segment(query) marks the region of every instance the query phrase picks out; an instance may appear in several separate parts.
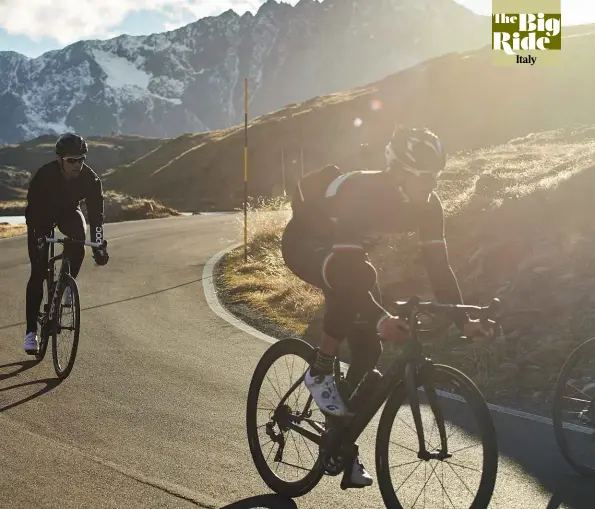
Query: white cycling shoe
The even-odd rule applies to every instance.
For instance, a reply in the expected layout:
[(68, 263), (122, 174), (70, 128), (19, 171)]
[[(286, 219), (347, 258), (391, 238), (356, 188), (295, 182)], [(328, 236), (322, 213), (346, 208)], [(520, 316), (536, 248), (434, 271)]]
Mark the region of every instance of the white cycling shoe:
[(29, 355), (35, 355), (38, 353), (39, 345), (38, 337), (36, 332), (28, 332), (25, 336), (24, 348), (26, 353)]
[(362, 488), (370, 486), (373, 484), (373, 479), (365, 469), (358, 456), (356, 456), (352, 465), (350, 477), (346, 471), (344, 474), (341, 483), (341, 489), (358, 488)]

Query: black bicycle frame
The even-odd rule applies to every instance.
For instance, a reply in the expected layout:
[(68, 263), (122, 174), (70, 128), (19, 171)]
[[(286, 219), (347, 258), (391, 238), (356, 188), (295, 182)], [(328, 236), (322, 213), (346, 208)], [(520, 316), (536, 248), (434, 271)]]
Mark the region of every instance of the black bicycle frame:
[[(405, 384), (406, 394), (412, 413), (418, 437), (419, 446), (418, 457), (422, 459), (443, 456), (447, 452), (446, 435), (443, 417), (437, 399), (431, 377), (432, 364), (430, 360), (423, 357), (421, 345), (418, 341), (416, 328), (412, 326), (412, 335), (407, 341), (404, 354), (390, 365), (382, 379), (381, 385), (367, 405), (358, 411), (346, 427), (344, 439), (348, 443), (355, 443), (375, 415), (389, 398), (393, 392)], [(441, 440), (441, 451), (437, 454), (429, 452), (426, 448), (426, 444), (421, 416), (420, 404), (417, 390), (422, 384), (428, 396), (429, 403), (436, 420)]]
[[(64, 275), (70, 273), (70, 262), (69, 258), (64, 256), (64, 252), (54, 256), (54, 243), (50, 243), (49, 246), (47, 275), (48, 285), (48, 292), (53, 291), (51, 298), (49, 301), (50, 305), (47, 316), (47, 323), (51, 324), (54, 317), (54, 313), (56, 308), (58, 292)], [(63, 260), (58, 277), (54, 279), (55, 269), (55, 263), (60, 260)], [(50, 237), (54, 237), (54, 231), (53, 230)]]
[[(433, 457), (444, 457), (447, 451), (446, 438), (446, 433), (442, 416), (433, 387), (427, 368), (431, 366), (431, 362), (421, 355), (421, 346), (415, 338), (410, 338), (406, 347), (410, 351), (393, 362), (383, 377), (380, 388), (376, 391), (374, 396), (366, 406), (358, 411), (348, 423), (339, 426), (343, 443), (355, 443), (379, 409), (390, 396), (402, 383), (406, 384), (407, 394), (412, 411), (418, 436), (419, 446), (418, 458), (423, 459), (429, 459)], [(430, 406), (436, 418), (441, 439), (441, 450), (438, 454), (427, 451), (421, 418), (421, 413), (417, 389), (420, 385), (422, 379), (428, 395)], [(311, 394), (304, 410), (301, 414), (290, 419), (287, 423), (288, 427), (317, 444), (321, 443), (321, 436), (301, 427), (293, 421), (300, 421), (304, 419), (304, 415), (312, 400)], [(305, 373), (289, 389), (278, 405), (276, 411), (280, 411), (291, 393), (303, 382)], [(341, 424), (343, 417), (330, 418)]]
[[(347, 427), (346, 439), (350, 444), (356, 441), (383, 404), (400, 385), (405, 383), (406, 395), (410, 405), (418, 437), (419, 447), (418, 458), (426, 460), (433, 459), (443, 459), (448, 457), (447, 448), (447, 439), (443, 416), (434, 387), (433, 364), (431, 360), (423, 356), (422, 346), (418, 339), (418, 314), (422, 312), (422, 308), (447, 309), (452, 309), (453, 305), (422, 303), (418, 297), (412, 297), (405, 305), (405, 309), (409, 311), (408, 321), (411, 333), (404, 346), (404, 353), (390, 365), (383, 377), (381, 385), (376, 394), (362, 410), (358, 411)], [(436, 453), (429, 452), (426, 448), (417, 388), (424, 387), (430, 407), (436, 420), (441, 441), (441, 450)], [(499, 313), (499, 299), (493, 299), (492, 304), (488, 307), (481, 308), (477, 306), (463, 305), (457, 305), (453, 307), (465, 310)], [(488, 321), (488, 316), (484, 315), (481, 322)]]

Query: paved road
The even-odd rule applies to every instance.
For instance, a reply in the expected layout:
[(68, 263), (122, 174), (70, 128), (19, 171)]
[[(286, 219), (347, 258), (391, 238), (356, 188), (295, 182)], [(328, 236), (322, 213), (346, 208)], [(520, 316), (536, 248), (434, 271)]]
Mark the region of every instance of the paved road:
[[(377, 487), (343, 493), (338, 487), (338, 478), (325, 478), (313, 492), (290, 503), (272, 496), (253, 468), (245, 437), (244, 414), (247, 391), (254, 366), (268, 345), (234, 327), (212, 312), (203, 295), (202, 272), (207, 259), (236, 239), (236, 219), (229, 215), (210, 215), (107, 225), (111, 257), (108, 267), (94, 267), (89, 255), (78, 280), (82, 298), (82, 332), (78, 358), (70, 378), (57, 385), (49, 356), (35, 367), (22, 352), (24, 292), (29, 270), (24, 237), (0, 241), (0, 411), (0, 508), (182, 508), (186, 507), (269, 508), (364, 508), (383, 507)], [(573, 474), (563, 462), (554, 445), (551, 426), (495, 412), (501, 447), (500, 473), (491, 508), (594, 508), (595, 489)], [(372, 431), (364, 433), (360, 448), (364, 462), (374, 474)]]

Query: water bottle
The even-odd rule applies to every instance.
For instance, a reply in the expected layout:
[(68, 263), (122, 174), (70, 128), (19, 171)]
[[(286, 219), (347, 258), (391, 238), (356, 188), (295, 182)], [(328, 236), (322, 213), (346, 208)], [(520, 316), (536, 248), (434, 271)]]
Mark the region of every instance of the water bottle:
[(382, 374), (376, 369), (367, 372), (362, 379), (350, 397), (348, 404), (349, 409), (356, 412), (360, 410), (363, 406), (369, 400), (379, 387), (382, 380)]

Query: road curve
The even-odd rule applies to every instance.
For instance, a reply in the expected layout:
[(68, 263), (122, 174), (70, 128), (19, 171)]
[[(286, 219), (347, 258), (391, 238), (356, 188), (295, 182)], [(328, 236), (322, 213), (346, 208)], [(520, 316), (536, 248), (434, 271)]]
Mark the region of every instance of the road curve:
[[(247, 391), (253, 370), (268, 344), (233, 326), (212, 311), (203, 294), (203, 267), (214, 254), (237, 240), (238, 216), (226, 214), (209, 215), (112, 224), (106, 226), (111, 258), (107, 267), (94, 267), (89, 252), (78, 280), (82, 303), (82, 330), (78, 356), (71, 376), (61, 384), (56, 384), (49, 354), (41, 364), (35, 366), (23, 352), (25, 284), (30, 273), (24, 236), (0, 241), (0, 448), (0, 508), (183, 508), (187, 507), (236, 508), (373, 508), (384, 507), (376, 484), (369, 489), (343, 492), (338, 488), (339, 478), (324, 478), (313, 492), (292, 502), (273, 497), (256, 472), (247, 447), (244, 416)], [(570, 471), (557, 452), (550, 424), (494, 412), (502, 454), (496, 491), (490, 507), (506, 509), (549, 508), (593, 508), (595, 489)], [(373, 426), (363, 437), (359, 446), (365, 464), (374, 475)]]

